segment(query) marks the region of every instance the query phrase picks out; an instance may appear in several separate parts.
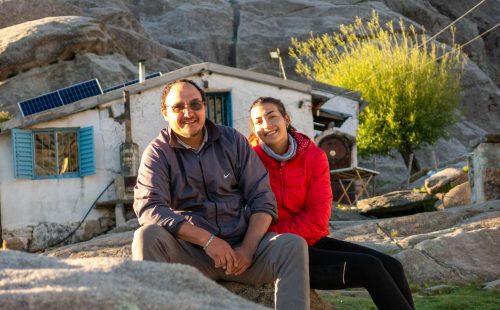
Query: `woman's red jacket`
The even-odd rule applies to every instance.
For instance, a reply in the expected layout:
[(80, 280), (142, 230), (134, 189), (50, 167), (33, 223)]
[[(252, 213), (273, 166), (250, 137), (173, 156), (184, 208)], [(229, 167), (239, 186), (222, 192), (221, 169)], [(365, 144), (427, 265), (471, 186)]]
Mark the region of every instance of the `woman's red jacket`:
[(269, 227), (269, 231), (280, 233), (293, 233), (301, 236), (307, 241), (308, 245), (312, 245), (329, 234), (328, 223), (330, 218), (332, 203), (332, 193), (330, 180), (329, 166), (325, 152), (318, 147), (305, 135), (298, 133), (294, 133), (298, 146), (296, 155), (288, 161), (280, 162), (266, 154), (258, 144), (254, 148), (269, 173), (272, 190), (276, 196), (278, 208), (278, 220)]

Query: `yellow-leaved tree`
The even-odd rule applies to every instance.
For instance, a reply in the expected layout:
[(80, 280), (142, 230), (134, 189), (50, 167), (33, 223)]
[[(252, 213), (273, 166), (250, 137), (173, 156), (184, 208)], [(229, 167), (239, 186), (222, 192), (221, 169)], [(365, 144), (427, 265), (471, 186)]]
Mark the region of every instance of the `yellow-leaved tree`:
[[(455, 110), (460, 98), (460, 79), (466, 59), (460, 48), (455, 45), (451, 47), (429, 40), (424, 31), (419, 35), (413, 26), (406, 27), (401, 19), (397, 31), (392, 22), (380, 26), (378, 13), (373, 12), (370, 20), (364, 22), (358, 16), (353, 24), (341, 26), (337, 33), (314, 36), (304, 42), (293, 38), (289, 53), (296, 62), (295, 70), (299, 74), (321, 82), (361, 92), (362, 98), (370, 104), (359, 115), (360, 124), (357, 139), (358, 151), (361, 156), (376, 154), (387, 155), (394, 149), (400, 152), (408, 167), (410, 155), (423, 144), (434, 144), (439, 138), (447, 136), (446, 128), (456, 122), (457, 117)], [(419, 165), (415, 158), (412, 171), (419, 171)]]

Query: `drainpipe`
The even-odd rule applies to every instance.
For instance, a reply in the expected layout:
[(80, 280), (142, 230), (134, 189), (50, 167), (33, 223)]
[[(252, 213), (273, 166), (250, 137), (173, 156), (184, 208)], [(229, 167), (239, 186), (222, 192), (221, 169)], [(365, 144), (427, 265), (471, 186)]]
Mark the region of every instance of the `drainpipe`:
[[(117, 197), (119, 201), (125, 199), (127, 191), (127, 186), (130, 181), (135, 182), (139, 166), (139, 149), (137, 144), (133, 142), (131, 126), (130, 105), (130, 95), (129, 91), (123, 91), (123, 97), (125, 110), (124, 114), (125, 118), (124, 125), (125, 123), (125, 142), (120, 145), (120, 153), (121, 175), (117, 177), (117, 182), (115, 182)], [(126, 222), (125, 214), (125, 208), (123, 202), (118, 202), (115, 207), (115, 213), (116, 227)]]
[(137, 176), (137, 172), (139, 167), (139, 154), (138, 145), (133, 142), (132, 135), (131, 127), (130, 108), (130, 95), (129, 91), (123, 91), (123, 97), (125, 109), (125, 142), (121, 144), (120, 149), (121, 170), (121, 174), (125, 177), (132, 176)]

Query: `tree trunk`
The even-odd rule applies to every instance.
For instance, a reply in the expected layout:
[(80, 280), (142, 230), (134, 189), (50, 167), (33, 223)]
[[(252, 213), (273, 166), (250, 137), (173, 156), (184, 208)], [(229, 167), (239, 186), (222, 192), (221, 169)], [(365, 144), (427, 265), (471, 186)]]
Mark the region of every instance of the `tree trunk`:
[(406, 144), (403, 149), (400, 149), (399, 152), (402, 156), (404, 160), (406, 167), (408, 168), (410, 164), (410, 156), (412, 153), (414, 154), (412, 164), (411, 170), (411, 174), (413, 174), (419, 171), (420, 171), (420, 165), (417, 160), (412, 147), (410, 144)]

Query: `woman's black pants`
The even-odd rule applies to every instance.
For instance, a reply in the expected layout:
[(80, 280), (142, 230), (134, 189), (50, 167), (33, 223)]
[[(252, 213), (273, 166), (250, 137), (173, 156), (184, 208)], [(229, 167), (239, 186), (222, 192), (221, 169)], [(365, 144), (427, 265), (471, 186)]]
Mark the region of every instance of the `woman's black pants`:
[(369, 248), (352, 243), (325, 237), (309, 247), (310, 283), (312, 289), (329, 290), (359, 287), (366, 288), (375, 304), (380, 309), (414, 309), (413, 299), (402, 265), (398, 260), (390, 256)]

